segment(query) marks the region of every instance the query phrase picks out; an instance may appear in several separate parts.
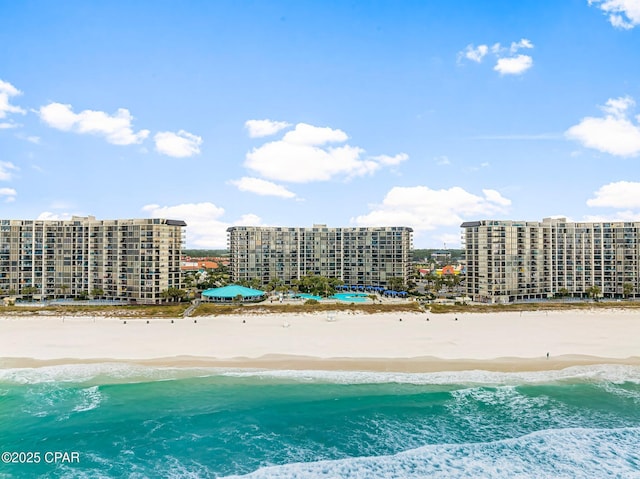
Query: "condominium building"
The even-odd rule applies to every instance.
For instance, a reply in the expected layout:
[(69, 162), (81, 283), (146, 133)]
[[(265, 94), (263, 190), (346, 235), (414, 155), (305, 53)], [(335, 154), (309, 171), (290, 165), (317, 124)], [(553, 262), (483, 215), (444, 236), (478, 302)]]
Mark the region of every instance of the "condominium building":
[(179, 288), (181, 283), (180, 260), (184, 236), (183, 231), (184, 221), (161, 219), (136, 219), (96, 220), (93, 216), (74, 217), (70, 220), (0, 220), (0, 292), (5, 295), (27, 295), (39, 299), (51, 299), (61, 297), (97, 297), (132, 302), (157, 303), (162, 301), (162, 292), (170, 288)]
[(614, 222), (580, 223), (567, 222), (565, 218), (548, 218), (540, 222), (497, 221), (493, 220), (466, 222), (461, 225), (466, 259), (466, 292), (473, 300), (493, 303), (551, 297), (558, 294), (580, 297), (586, 297), (593, 293), (595, 286), (605, 298), (620, 298), (624, 296), (639, 296), (638, 286), (640, 251), (640, 222)]
[(264, 227), (242, 226), (228, 228), (228, 246), (230, 253), (230, 273), (233, 281), (251, 280), (257, 278), (262, 285), (274, 280), (279, 280), (289, 286), (292, 280), (311, 274), (341, 279), (345, 284), (386, 286), (391, 278), (402, 278), (405, 284), (410, 273), (413, 229), (405, 227), (367, 227), (329, 228), (324, 225), (315, 225), (311, 228), (293, 227)]

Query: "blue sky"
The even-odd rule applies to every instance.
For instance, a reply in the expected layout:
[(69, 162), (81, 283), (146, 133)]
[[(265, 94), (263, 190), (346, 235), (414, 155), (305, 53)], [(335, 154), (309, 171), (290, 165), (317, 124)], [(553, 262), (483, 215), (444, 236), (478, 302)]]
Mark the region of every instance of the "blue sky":
[(0, 0), (0, 218), (66, 219), (73, 215), (95, 215), (98, 219), (164, 217), (187, 221), (187, 247), (214, 248), (226, 245), (226, 228), (232, 225), (309, 226), (318, 223), (334, 226), (400, 225), (413, 227), (415, 247), (459, 247), (461, 222), (482, 219), (538, 220), (561, 215), (575, 221), (640, 219), (640, 0), (422, 1), (315, 2), (285, 1), (211, 1), (61, 2)]

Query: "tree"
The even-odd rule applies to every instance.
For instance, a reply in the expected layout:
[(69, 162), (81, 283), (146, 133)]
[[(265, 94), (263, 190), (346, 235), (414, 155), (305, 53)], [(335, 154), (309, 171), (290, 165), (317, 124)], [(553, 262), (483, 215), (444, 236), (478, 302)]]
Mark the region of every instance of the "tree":
[(558, 289), (557, 293), (559, 297), (564, 297), (569, 295), (569, 291), (568, 289), (563, 287), (563, 288)]
[(627, 298), (632, 294), (634, 290), (634, 286), (633, 283), (630, 283), (628, 282), (623, 284), (623, 294), (625, 298)]
[(403, 278), (399, 277), (390, 277), (387, 282), (389, 289), (397, 291), (402, 291), (406, 290)]
[(30, 286), (29, 286), (22, 288), (22, 289), (21, 294), (28, 298), (31, 298), (38, 290), (37, 288)]
[(250, 288), (257, 289), (261, 287), (261, 282), (259, 278), (254, 277), (248, 280), (244, 279), (237, 282), (238, 285)]
[(586, 290), (587, 296), (595, 300), (601, 295), (601, 288), (596, 285), (592, 286)]
[(342, 281), (336, 278), (330, 278), (318, 275), (309, 274), (298, 280), (293, 280), (292, 283), (293, 289), (305, 293), (327, 297), (333, 295), (336, 291), (336, 287), (342, 283)]
[(161, 292), (161, 297), (168, 300), (172, 302), (181, 300), (187, 295), (185, 290), (173, 287), (171, 287)]
[(59, 286), (59, 288), (62, 293), (63, 297), (66, 297), (66, 292), (68, 291), (69, 287), (68, 285), (64, 284), (63, 284)]
[(100, 288), (93, 288), (90, 293), (91, 297), (95, 299), (95, 298), (100, 297), (104, 295), (104, 290)]
[(266, 290), (269, 291), (278, 291), (281, 286), (283, 286), (283, 281), (279, 278), (272, 278), (266, 286)]

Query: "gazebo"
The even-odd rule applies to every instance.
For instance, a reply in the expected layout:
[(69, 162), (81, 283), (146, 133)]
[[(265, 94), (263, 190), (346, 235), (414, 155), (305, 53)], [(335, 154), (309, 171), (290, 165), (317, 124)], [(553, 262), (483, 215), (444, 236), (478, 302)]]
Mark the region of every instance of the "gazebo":
[(263, 291), (238, 285), (229, 285), (219, 288), (208, 289), (202, 292), (202, 299), (213, 302), (231, 302), (240, 297), (240, 302), (256, 302), (262, 300), (266, 297), (266, 293)]

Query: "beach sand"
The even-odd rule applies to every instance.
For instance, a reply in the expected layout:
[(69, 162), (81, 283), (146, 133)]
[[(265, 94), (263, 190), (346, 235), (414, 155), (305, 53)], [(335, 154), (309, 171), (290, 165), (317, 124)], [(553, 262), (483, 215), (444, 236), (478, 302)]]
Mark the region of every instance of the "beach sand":
[(0, 317), (0, 368), (112, 361), (162, 366), (191, 367), (196, 366), (281, 369), (357, 370), (419, 372), (466, 370), (522, 371), (560, 369), (575, 365), (600, 364), (621, 364), (640, 365), (640, 313), (631, 310), (583, 311), (566, 311), (475, 314), (386, 313), (382, 314), (317, 313), (282, 315), (277, 314), (235, 315), (176, 319), (125, 319), (66, 316)]

